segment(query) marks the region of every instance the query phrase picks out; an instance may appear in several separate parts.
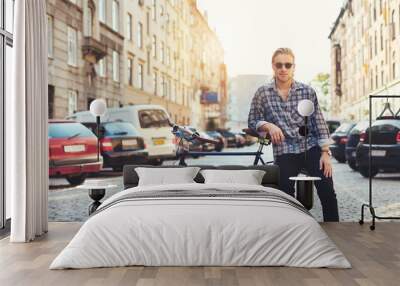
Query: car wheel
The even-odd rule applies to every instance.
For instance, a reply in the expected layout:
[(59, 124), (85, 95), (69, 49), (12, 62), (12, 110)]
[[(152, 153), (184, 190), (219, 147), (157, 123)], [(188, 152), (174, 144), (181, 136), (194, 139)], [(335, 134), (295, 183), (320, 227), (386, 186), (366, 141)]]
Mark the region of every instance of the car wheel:
[(355, 161), (350, 160), (350, 161), (348, 160), (347, 162), (350, 168), (354, 170), (355, 171), (359, 170), (358, 169)]
[[(358, 169), (358, 170), (363, 177), (369, 178), (369, 168), (367, 167), (361, 167), (359, 168)], [(373, 177), (377, 175), (379, 171), (377, 168), (371, 168), (371, 177)]]
[(347, 160), (343, 157), (338, 157), (340, 156), (334, 158), (340, 163), (345, 163), (346, 161)]
[(70, 184), (70, 185), (74, 186), (78, 185), (83, 184), (87, 176), (87, 174), (79, 174), (77, 175), (68, 175), (67, 174), (66, 179)]

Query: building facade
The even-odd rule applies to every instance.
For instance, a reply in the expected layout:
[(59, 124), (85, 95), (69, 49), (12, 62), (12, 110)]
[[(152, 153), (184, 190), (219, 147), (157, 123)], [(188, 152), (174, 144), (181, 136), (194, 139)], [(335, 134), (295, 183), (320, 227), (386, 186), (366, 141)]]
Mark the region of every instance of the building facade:
[[(198, 9), (196, 1), (191, 0), (48, 0), (49, 82), (49, 118), (62, 118), (76, 111), (87, 110), (91, 101), (97, 98), (105, 98), (109, 107), (136, 104), (158, 104), (164, 106), (169, 112), (172, 120), (180, 124), (191, 124), (204, 129), (209, 118), (216, 118), (219, 124), (224, 124), (225, 110), (227, 94), (226, 87), (226, 71), (223, 48), (215, 34), (209, 27), (206, 19)], [(202, 93), (209, 91), (217, 93), (218, 101), (211, 103), (201, 101)]]
[[(373, 0), (369, 1), (359, 0), (348, 0), (340, 11), (329, 36), (331, 43), (331, 81), (332, 115), (345, 119), (355, 120), (368, 119), (369, 105), (368, 94), (400, 94), (400, 0)], [(379, 115), (383, 108), (386, 99), (374, 100), (372, 108), (372, 114), (373, 118)], [(400, 107), (400, 99), (388, 99), (394, 114)]]

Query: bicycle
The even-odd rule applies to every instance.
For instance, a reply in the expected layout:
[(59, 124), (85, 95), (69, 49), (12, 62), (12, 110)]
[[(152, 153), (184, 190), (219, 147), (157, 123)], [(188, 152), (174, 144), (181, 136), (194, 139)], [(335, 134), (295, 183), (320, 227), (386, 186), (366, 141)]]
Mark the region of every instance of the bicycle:
[(172, 128), (172, 133), (179, 139), (177, 152), (176, 152), (179, 159), (179, 166), (187, 166), (185, 160), (187, 156), (197, 157), (202, 156), (256, 156), (252, 164), (257, 166), (260, 161), (262, 165), (271, 164), (274, 162), (270, 161), (265, 162), (262, 157), (263, 153), (263, 147), (271, 144), (271, 141), (269, 137), (262, 137), (255, 131), (251, 129), (246, 128), (242, 131), (249, 135), (257, 138), (259, 145), (257, 151), (253, 152), (210, 152), (202, 151), (198, 152), (187, 150), (189, 149), (184, 147), (184, 142), (192, 142), (196, 140), (202, 143), (210, 143), (216, 145), (220, 143), (219, 141), (201, 137), (197, 131), (193, 132), (187, 128), (180, 126), (170, 122), (169, 123)]

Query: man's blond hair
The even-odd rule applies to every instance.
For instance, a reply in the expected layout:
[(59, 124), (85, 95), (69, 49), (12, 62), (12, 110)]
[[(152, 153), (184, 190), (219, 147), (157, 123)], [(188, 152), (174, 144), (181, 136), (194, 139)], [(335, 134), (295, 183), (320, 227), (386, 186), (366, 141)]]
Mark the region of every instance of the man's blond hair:
[(274, 58), (279, 55), (282, 54), (284, 54), (289, 55), (293, 57), (293, 61), (295, 58), (293, 51), (289, 48), (278, 48), (273, 54), (272, 59), (272, 63), (274, 62)]

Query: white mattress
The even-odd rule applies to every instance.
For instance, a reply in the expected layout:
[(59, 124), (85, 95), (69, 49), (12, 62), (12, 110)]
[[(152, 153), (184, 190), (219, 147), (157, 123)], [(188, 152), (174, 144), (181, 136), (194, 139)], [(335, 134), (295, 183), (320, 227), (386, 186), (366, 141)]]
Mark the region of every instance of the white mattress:
[(351, 268), (350, 264), (312, 216), (289, 204), (280, 201), (241, 197), (187, 197), (156, 198), (125, 200), (112, 204), (119, 198), (140, 192), (153, 191), (184, 190), (204, 192), (211, 189), (219, 191), (259, 190), (281, 196), (290, 201), (298, 203), (295, 199), (278, 190), (261, 186), (230, 184), (186, 184), (144, 187), (135, 187), (116, 194), (104, 202), (98, 210), (104, 209), (88, 219), (72, 240), (51, 264), (50, 269), (105, 267), (136, 265), (155, 266), (277, 266)]

